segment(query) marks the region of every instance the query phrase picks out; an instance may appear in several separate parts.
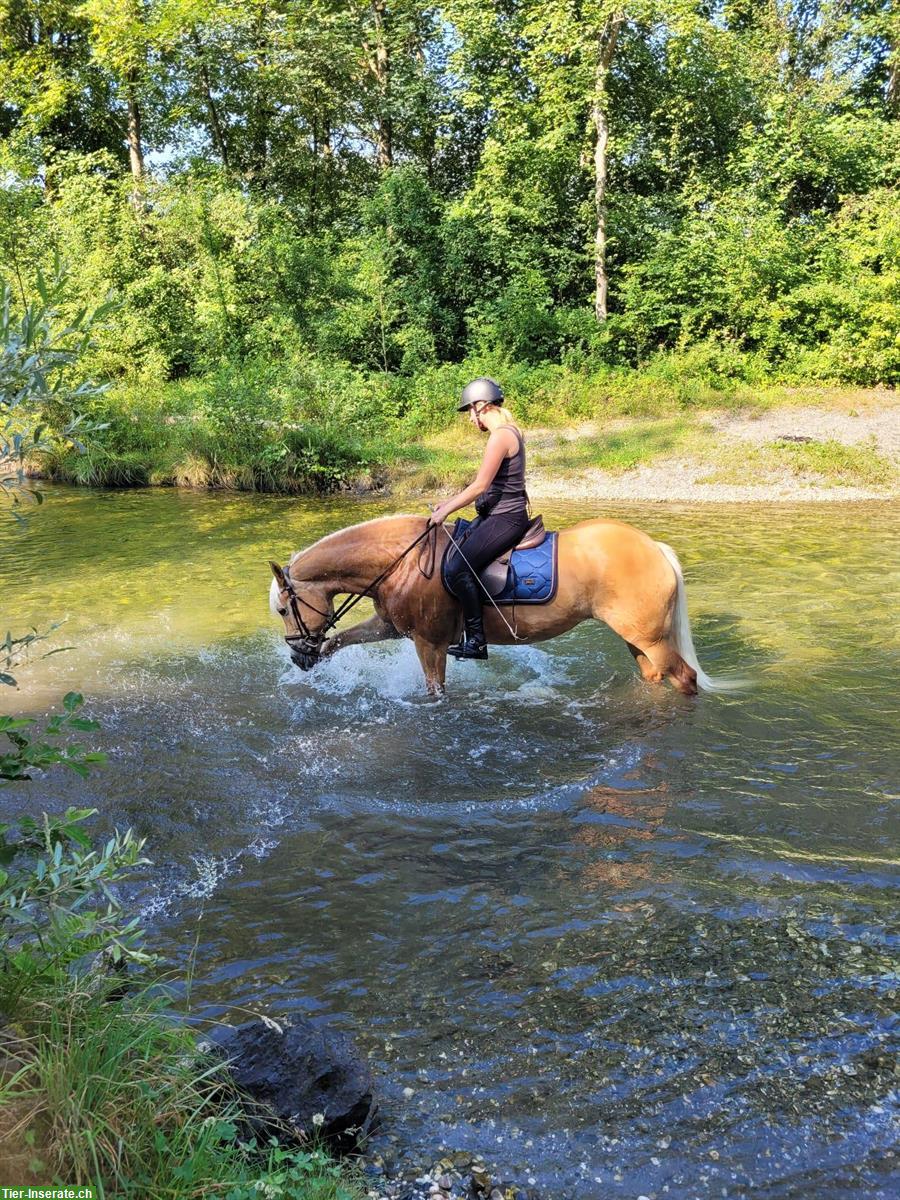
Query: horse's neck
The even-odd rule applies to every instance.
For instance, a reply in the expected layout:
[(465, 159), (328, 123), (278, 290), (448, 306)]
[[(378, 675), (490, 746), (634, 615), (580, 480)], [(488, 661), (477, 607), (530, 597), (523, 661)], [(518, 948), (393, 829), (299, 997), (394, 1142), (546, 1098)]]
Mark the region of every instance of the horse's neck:
[(382, 573), (403, 551), (417, 535), (410, 521), (409, 529), (399, 523), (387, 522), (381, 530), (377, 528), (378, 522), (368, 522), (328, 536), (302, 553), (290, 570), (296, 578), (324, 583), (336, 593), (361, 591)]

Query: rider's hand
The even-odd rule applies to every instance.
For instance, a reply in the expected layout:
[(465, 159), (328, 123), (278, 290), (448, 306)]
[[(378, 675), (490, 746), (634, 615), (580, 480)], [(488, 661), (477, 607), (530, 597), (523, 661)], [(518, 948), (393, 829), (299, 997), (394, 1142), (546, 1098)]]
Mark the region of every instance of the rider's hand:
[(442, 525), (446, 519), (446, 514), (444, 505), (440, 504), (433, 507), (428, 519), (429, 526)]

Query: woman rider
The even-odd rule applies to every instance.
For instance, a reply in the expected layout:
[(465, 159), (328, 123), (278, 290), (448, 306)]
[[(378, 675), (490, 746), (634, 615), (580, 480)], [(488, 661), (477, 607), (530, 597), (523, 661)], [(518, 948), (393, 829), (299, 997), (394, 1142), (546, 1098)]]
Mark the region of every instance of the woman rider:
[(475, 501), (478, 516), (467, 532), (463, 546), (464, 558), (452, 548), (447, 564), (447, 583), (453, 594), (462, 602), (465, 627), (464, 639), (448, 648), (448, 653), (458, 658), (486, 659), (488, 655), (483, 625), (483, 588), (471, 570), (479, 572), (520, 540), (528, 526), (524, 439), (511, 414), (503, 405), (504, 393), (496, 380), (481, 377), (472, 381), (464, 388), (459, 412), (468, 411), (470, 421), (481, 431), (489, 435), (478, 474), (469, 486), (434, 508), (429, 519), (431, 525), (441, 525), (450, 514)]

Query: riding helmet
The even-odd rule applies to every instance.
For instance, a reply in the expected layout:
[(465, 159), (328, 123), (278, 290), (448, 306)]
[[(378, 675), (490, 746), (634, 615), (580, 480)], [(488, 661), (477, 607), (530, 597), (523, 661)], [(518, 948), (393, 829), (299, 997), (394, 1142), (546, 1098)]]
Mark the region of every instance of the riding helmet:
[(467, 384), (462, 393), (462, 402), (456, 411), (463, 412), (477, 403), (484, 403), (501, 405), (504, 399), (504, 394), (502, 388), (498, 382), (488, 377), (479, 377)]

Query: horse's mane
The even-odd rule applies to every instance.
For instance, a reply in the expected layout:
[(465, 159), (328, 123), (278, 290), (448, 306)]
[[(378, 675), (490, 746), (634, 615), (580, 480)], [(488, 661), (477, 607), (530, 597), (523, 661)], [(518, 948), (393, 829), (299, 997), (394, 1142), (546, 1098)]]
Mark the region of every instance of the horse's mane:
[[(289, 570), (296, 563), (315, 552), (327, 547), (334, 542), (340, 542), (360, 530), (382, 526), (386, 527), (382, 536), (378, 539), (382, 544), (389, 539), (398, 542), (398, 553), (405, 547), (399, 544), (402, 540), (401, 533), (402, 524), (414, 522), (418, 525), (425, 519), (421, 514), (394, 514), (372, 519), (342, 528), (324, 536), (306, 548), (293, 552), (284, 570)], [(417, 529), (409, 533), (410, 539), (422, 530)]]

